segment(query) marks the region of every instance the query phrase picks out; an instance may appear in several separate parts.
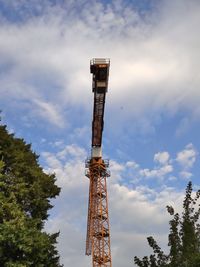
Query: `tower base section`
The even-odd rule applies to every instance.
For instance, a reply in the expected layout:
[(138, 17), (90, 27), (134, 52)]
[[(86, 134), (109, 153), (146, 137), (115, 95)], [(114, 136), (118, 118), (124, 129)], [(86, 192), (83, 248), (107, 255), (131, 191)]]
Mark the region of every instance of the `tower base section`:
[(107, 189), (106, 178), (111, 175), (107, 169), (109, 163), (99, 158), (92, 158), (86, 162), (86, 175), (90, 180), (89, 194), (88, 213), (87, 237), (86, 242), (86, 255), (92, 255), (93, 267), (112, 267), (111, 257), (110, 242), (109, 218), (108, 213), (108, 202)]

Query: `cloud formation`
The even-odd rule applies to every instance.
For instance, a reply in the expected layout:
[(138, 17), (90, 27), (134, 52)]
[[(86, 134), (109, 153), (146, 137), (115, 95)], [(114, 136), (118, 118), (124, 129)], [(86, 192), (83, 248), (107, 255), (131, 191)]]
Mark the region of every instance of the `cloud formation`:
[(166, 152), (159, 152), (154, 155), (154, 161), (160, 163), (158, 164), (164, 165), (168, 164), (170, 156), (168, 152), (164, 151)]
[[(181, 203), (183, 199), (184, 192), (176, 190), (173, 186), (166, 185), (167, 180), (173, 184), (174, 179), (171, 174), (172, 170), (176, 173), (176, 160), (172, 159), (167, 151), (159, 152), (154, 155), (155, 167), (151, 170), (146, 168), (142, 169), (139, 164), (134, 161), (128, 161), (123, 164), (112, 160), (110, 163), (111, 176), (108, 180), (108, 190), (111, 233), (113, 265), (117, 267), (125, 266), (129, 267), (133, 266), (133, 259), (134, 255), (142, 256), (149, 253), (148, 247), (145, 242), (147, 236), (154, 235), (158, 240), (163, 248), (167, 250), (168, 216), (165, 207), (172, 204), (178, 212), (181, 212)], [(84, 255), (87, 212), (89, 180), (84, 175), (84, 163), (83, 159), (86, 158), (86, 151), (81, 147), (75, 144), (67, 145), (61, 149), (57, 140), (57, 152), (43, 152), (42, 156), (46, 166), (45, 168), (47, 172), (56, 173), (57, 181), (58, 185), (62, 187), (61, 195), (53, 204), (55, 205), (53, 213), (46, 225), (46, 229), (53, 232), (60, 230), (60, 236), (58, 246), (62, 262), (67, 266), (73, 264), (80, 266), (86, 267), (89, 263), (91, 259)], [(155, 179), (159, 182), (153, 187), (148, 184), (148, 178)], [(186, 180), (190, 178), (190, 174), (185, 171), (184, 166), (181, 171)], [(145, 183), (141, 184), (141, 179), (147, 178)], [(185, 149), (191, 149), (192, 145), (190, 143)], [(135, 179), (133, 184), (133, 177), (138, 177), (139, 179)], [(185, 150), (176, 154), (183, 154)]]
[[(84, 119), (92, 113), (91, 78), (89, 72), (89, 60), (94, 57), (111, 57), (111, 63), (109, 87), (107, 98), (107, 124), (112, 135), (112, 140), (116, 139), (116, 145), (122, 131), (131, 133), (133, 129), (140, 134), (148, 134), (155, 133), (155, 124), (159, 124), (164, 116), (172, 117), (179, 113), (187, 113), (187, 118), (183, 118), (177, 127), (176, 135), (180, 136), (190, 126), (190, 118), (199, 121), (200, 81), (199, 71), (200, 67), (199, 52), (200, 36), (198, 32), (200, 24), (200, 2), (196, 0), (187, 0), (161, 1), (154, 11), (147, 12), (142, 16), (129, 1), (113, 1), (106, 5), (98, 1), (77, 1), (0, 0), (0, 4), (4, 3), (9, 12), (0, 13), (0, 103), (12, 117), (17, 113), (18, 117), (30, 122), (36, 117), (36, 123), (53, 126), (60, 131), (69, 127), (69, 131), (66, 135), (69, 142), (66, 146), (62, 139), (55, 142), (52, 149), (42, 153), (46, 172), (56, 172), (58, 186), (62, 187), (61, 197), (53, 203), (55, 206), (46, 227), (50, 231), (61, 231), (58, 247), (61, 254), (61, 260), (67, 266), (88, 266), (90, 261), (84, 254), (88, 190), (88, 179), (84, 177), (84, 159), (88, 155), (82, 145), (85, 141), (89, 143), (89, 131)], [(130, 157), (126, 160), (111, 160), (110, 165), (112, 175), (108, 182), (112, 244), (113, 266), (120, 267), (132, 267), (134, 255), (142, 256), (149, 251), (144, 245), (146, 236), (157, 234), (161, 245), (167, 244), (166, 235), (168, 231), (168, 218), (165, 212), (165, 205), (172, 204), (179, 208), (184, 193), (174, 189), (175, 183), (182, 179), (190, 179), (193, 175), (192, 171), (198, 154), (194, 146), (189, 144), (175, 156), (165, 148), (152, 152), (152, 167)], [(126, 144), (130, 150), (130, 144), (127, 140)]]
[(196, 150), (192, 144), (188, 144), (183, 151), (182, 151), (178, 153), (177, 152), (177, 157), (176, 159), (179, 164), (186, 170), (187, 170), (193, 167), (194, 164), (196, 160), (198, 154)]
[[(20, 1), (14, 4), (9, 0), (7, 6), (12, 5), (16, 13), (24, 19), (14, 24), (1, 15), (0, 44), (1, 66), (5, 74), (0, 78), (1, 97), (13, 99), (20, 98), (27, 101), (43, 103), (44, 114), (37, 114), (49, 122), (61, 127), (65, 124), (63, 115), (66, 105), (70, 111), (72, 105), (83, 106), (87, 111), (90, 98), (90, 76), (88, 70), (89, 59), (93, 57), (111, 57), (110, 94), (109, 109), (115, 111), (124, 106), (123, 113), (118, 118), (122, 124), (125, 119), (133, 118), (137, 120), (138, 115), (146, 117), (153, 123), (155, 118), (155, 113), (160, 112), (175, 113), (187, 108), (193, 116), (198, 117), (199, 111), (199, 89), (200, 81), (198, 73), (199, 65), (198, 54), (200, 38), (194, 29), (198, 29), (200, 22), (199, 16), (200, 6), (198, 1), (176, 1), (171, 2), (163, 1), (156, 13), (147, 13), (145, 18), (140, 17), (133, 5), (117, 1), (106, 4), (99, 2), (89, 2), (81, 1), (78, 6), (72, 1), (53, 4), (49, 1), (38, 1), (34, 10), (32, 0), (29, 4), (25, 1)], [(25, 16), (26, 12), (30, 15)], [(54, 119), (51, 119), (53, 113)]]

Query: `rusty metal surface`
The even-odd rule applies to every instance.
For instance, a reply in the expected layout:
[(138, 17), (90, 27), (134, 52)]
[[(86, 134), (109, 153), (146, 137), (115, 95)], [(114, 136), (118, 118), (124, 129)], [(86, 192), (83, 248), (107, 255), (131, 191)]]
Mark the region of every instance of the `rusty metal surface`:
[(92, 82), (92, 90), (94, 94), (93, 120), (92, 123), (92, 157), (86, 161), (86, 175), (89, 179), (90, 183), (89, 188), (88, 213), (86, 244), (86, 255), (92, 255), (92, 259), (93, 267), (112, 267), (110, 243), (109, 214), (108, 216), (108, 201), (106, 180), (110, 173), (108, 169), (108, 161), (102, 159), (101, 154), (102, 135), (104, 123), (104, 116), (105, 100), (108, 84), (109, 69), (110, 63), (109, 59), (92, 59), (90, 65), (90, 70), (93, 75)]
[(105, 100), (108, 84), (109, 71), (110, 61), (107, 59), (93, 59), (91, 62), (90, 69), (91, 67), (91, 73), (93, 74), (92, 83), (94, 95), (93, 119), (92, 124), (92, 144), (93, 148), (95, 146), (100, 147), (102, 143), (102, 135), (104, 123), (103, 117), (104, 119)]
[(87, 175), (90, 180), (89, 194), (88, 213), (87, 237), (86, 240), (86, 255), (92, 255), (93, 267), (111, 267), (112, 265), (111, 257), (110, 240), (109, 218), (108, 211), (108, 201), (107, 190), (106, 179), (109, 175), (109, 171), (107, 169), (108, 164), (106, 163), (101, 159), (91, 159), (87, 165), (88, 169)]

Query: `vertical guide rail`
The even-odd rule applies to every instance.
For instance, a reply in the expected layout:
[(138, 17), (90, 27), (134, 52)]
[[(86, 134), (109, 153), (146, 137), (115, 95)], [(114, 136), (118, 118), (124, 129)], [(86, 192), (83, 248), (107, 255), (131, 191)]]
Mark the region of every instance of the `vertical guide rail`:
[[(92, 180), (90, 179), (89, 192), (88, 207), (88, 211), (87, 226), (86, 243), (86, 247), (85, 254), (89, 256), (90, 254), (91, 256), (92, 250), (92, 243), (91, 232), (92, 216), (92, 195), (91, 195), (93, 190), (92, 189), (93, 185), (92, 184)], [(90, 175), (91, 174), (85, 175), (89, 177), (87, 178), (90, 178)]]

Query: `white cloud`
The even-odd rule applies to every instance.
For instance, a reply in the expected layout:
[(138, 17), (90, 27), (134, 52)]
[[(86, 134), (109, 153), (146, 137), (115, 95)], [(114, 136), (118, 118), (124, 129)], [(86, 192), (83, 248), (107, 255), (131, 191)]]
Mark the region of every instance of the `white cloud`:
[[(163, 9), (157, 13), (148, 18), (148, 24), (139, 16), (131, 5), (125, 5), (122, 0), (105, 6), (99, 2), (87, 3), (82, 2), (82, 9), (76, 12), (78, 7), (73, 1), (62, 5), (50, 5), (48, 1), (41, 3), (37, 2), (37, 9), (42, 11), (38, 17), (31, 16), (22, 23), (14, 24), (4, 21), (1, 26), (0, 33), (0, 45), (1, 63), (6, 72), (0, 77), (1, 99), (22, 97), (26, 100), (35, 98), (40, 100), (45, 114), (51, 110), (56, 121), (61, 126), (63, 122), (62, 113), (67, 105), (69, 110), (73, 106), (82, 106), (88, 110), (88, 103), (92, 103), (91, 84), (91, 79), (88, 69), (89, 59), (93, 57), (111, 57), (110, 87), (109, 91), (112, 101), (108, 103), (115, 113), (120, 106), (124, 106), (122, 118), (118, 117), (123, 123), (124, 118), (140, 118), (141, 123), (140, 127), (144, 127), (144, 131), (153, 131), (152, 124), (156, 114), (161, 111), (173, 113), (186, 108), (197, 118), (199, 113), (199, 90), (200, 82), (198, 71), (200, 62), (198, 59), (200, 38), (197, 30), (200, 24), (199, 12), (200, 4), (196, 1), (176, 1), (171, 2), (163, 1)], [(18, 11), (22, 4), (30, 11), (34, 5), (30, 2), (30, 9), (27, 2), (23, 1), (15, 7)], [(43, 113), (37, 115), (44, 117)], [(48, 109), (51, 102), (51, 109)], [(183, 6), (188, 6), (187, 10)]]
[(165, 151), (166, 152), (159, 152), (154, 155), (154, 161), (160, 163), (162, 165), (167, 165), (169, 161), (170, 157), (169, 153)]
[(192, 144), (188, 144), (182, 152), (181, 150), (178, 154), (177, 152), (177, 157), (176, 159), (179, 164), (186, 170), (192, 168), (196, 160), (198, 154), (196, 150)]
[[(93, 97), (91, 91), (91, 77), (89, 73), (89, 60), (94, 57), (111, 57), (110, 78), (108, 96), (108, 122), (112, 116), (111, 130), (123, 129), (123, 124), (132, 126), (132, 121), (138, 121), (138, 132), (154, 133), (153, 121), (161, 114), (174, 114), (179, 111), (185, 110), (198, 119), (199, 117), (200, 80), (199, 76), (200, 62), (198, 58), (200, 37), (198, 33), (200, 22), (200, 5), (198, 1), (175, 0), (173, 1), (163, 1), (163, 10), (146, 18), (148, 22), (144, 22), (130, 5), (125, 8), (123, 1), (117, 1), (105, 7), (99, 2), (86, 3), (82, 1), (78, 3), (79, 13), (75, 1), (65, 1), (63, 7), (58, 5), (50, 6), (48, 1), (38, 1), (38, 10), (45, 3), (44, 11), (41, 16), (30, 16), (22, 23), (17, 24), (9, 23), (5, 20), (1, 20), (0, 35), (0, 61), (2, 71), (0, 75), (0, 90), (2, 103), (9, 101), (10, 112), (22, 109), (25, 114), (33, 113), (44, 120), (61, 127), (66, 126), (66, 120), (74, 121), (75, 116), (79, 126), (83, 114), (79, 111), (91, 112)], [(168, 218), (165, 212), (165, 206), (169, 203), (179, 208), (183, 194), (162, 185), (158, 191), (147, 186), (137, 186), (141, 178), (156, 178), (161, 183), (166, 176), (172, 181), (176, 178), (172, 174), (174, 167), (170, 161), (168, 152), (158, 152), (154, 157), (155, 161), (161, 165), (151, 169), (144, 167), (133, 161), (129, 161), (123, 164), (115, 161), (110, 162), (112, 175), (108, 182), (110, 215), (113, 255), (113, 266), (120, 267), (132, 267), (134, 254), (144, 256), (148, 250), (144, 245), (146, 236), (158, 233), (161, 238), (161, 244), (166, 243), (166, 234), (168, 230)], [(45, 171), (56, 173), (58, 185), (62, 187), (61, 195), (55, 202), (54, 213), (48, 223), (48, 229), (54, 231), (61, 230), (60, 240), (58, 245), (63, 263), (67, 266), (88, 266), (89, 260), (84, 254), (88, 192), (88, 179), (84, 177), (84, 161), (87, 153), (80, 147), (74, 144), (68, 146), (56, 153), (45, 152), (41, 155), (46, 161)], [(177, 154), (177, 162), (183, 166), (182, 176), (190, 176), (188, 169), (192, 167), (196, 159), (197, 154), (191, 145)], [(135, 172), (135, 188), (130, 184), (125, 184), (129, 177), (123, 178), (127, 173), (127, 169)], [(86, 128), (78, 128), (73, 133), (80, 137), (88, 133)], [(13, 109), (15, 100), (24, 102), (18, 109)], [(19, 10), (20, 6), (16, 1), (8, 1), (16, 4), (15, 8)], [(27, 6), (30, 1), (20, 0)], [(69, 113), (67, 117), (63, 116), (65, 110)], [(123, 112), (118, 112), (121, 106)], [(147, 180), (143, 179), (144, 185)]]
[(180, 177), (186, 180), (190, 179), (193, 175), (191, 172), (186, 171), (182, 171), (181, 173), (180, 171)]
[(45, 102), (38, 99), (34, 99), (33, 102), (37, 107), (35, 109), (35, 113), (38, 113), (40, 117), (44, 117), (45, 119), (51, 123), (52, 123), (57, 126), (62, 128), (65, 126), (65, 122), (64, 119), (56, 106), (50, 103)]
[(147, 178), (157, 178), (162, 180), (164, 177), (166, 175), (172, 172), (173, 170), (173, 166), (171, 165), (164, 165), (164, 166), (150, 170), (151, 169), (141, 169), (140, 171), (140, 175)]
[(141, 169), (143, 168), (138, 169), (138, 172), (139, 176), (147, 178), (154, 178), (158, 180), (158, 181), (162, 181), (164, 177), (165, 177), (171, 173), (174, 169), (173, 165), (170, 162), (170, 156), (168, 152), (166, 151), (162, 152), (159, 152), (154, 155), (154, 162), (159, 164), (152, 169), (147, 168)]
[[(60, 233), (58, 241), (58, 248), (59, 252), (61, 255), (61, 263), (63, 263), (65, 267), (66, 266), (81, 266), (85, 267), (90, 265), (91, 263), (91, 258), (86, 256), (85, 255), (85, 231), (77, 227), (74, 222), (70, 222), (69, 216), (71, 215), (71, 211), (68, 211), (69, 217), (65, 212), (61, 213), (60, 211), (60, 216), (58, 216), (54, 218), (49, 220), (46, 226), (46, 230), (49, 232), (56, 233), (54, 232), (60, 231)], [(73, 205), (73, 208), (77, 208), (77, 205)], [(82, 220), (83, 215), (82, 214), (79, 216)], [(63, 205), (64, 208), (67, 205)], [(78, 215), (77, 218), (78, 219)]]
[(44, 152), (41, 154), (44, 159), (46, 162), (45, 170), (49, 173), (53, 173), (52, 172), (56, 174), (57, 178), (58, 185), (62, 187), (65, 192), (70, 189), (72, 191), (77, 189), (81, 190), (81, 186), (84, 188), (88, 182), (86, 177), (85, 179), (84, 175), (85, 171), (84, 169), (85, 167), (86, 151), (82, 148), (74, 144), (69, 145), (65, 146), (65, 148), (60, 151), (56, 153)]
[(52, 144), (56, 147), (60, 147), (59, 148), (63, 147), (64, 143), (63, 140), (59, 140), (57, 141), (56, 141)]
[[(159, 190), (150, 187), (146, 185), (138, 185), (133, 188), (127, 185), (123, 177), (124, 173), (128, 169), (140, 171), (138, 164), (132, 161), (122, 164), (115, 161), (110, 161), (111, 176), (108, 180), (109, 212), (110, 216), (111, 237), (113, 265), (117, 267), (125, 266), (129, 267), (133, 266), (133, 259), (134, 255), (141, 256), (151, 253), (146, 242), (146, 236), (153, 235), (157, 239), (162, 247), (166, 250), (169, 217), (166, 211), (166, 205), (173, 205), (176, 209), (176, 211), (181, 212), (181, 203), (185, 192), (178, 192), (174, 189), (166, 186), (163, 183), (159, 185)], [(55, 153), (45, 152), (41, 155), (46, 162), (46, 171), (56, 173), (58, 185), (62, 187), (61, 195), (54, 203), (54, 211), (46, 225), (46, 229), (51, 232), (60, 231), (58, 247), (61, 256), (61, 260), (64, 265), (73, 265), (86, 267), (91, 262), (91, 258), (84, 256), (87, 212), (89, 180), (84, 177), (84, 163), (85, 153), (84, 149), (74, 144), (67, 146), (62, 150)], [(150, 174), (159, 175), (163, 176), (171, 172), (171, 167), (168, 165), (161, 165), (161, 169), (149, 171)], [(146, 174), (149, 172), (145, 168)]]
[(48, 152), (44, 152), (40, 155), (42, 155), (42, 157), (44, 157), (49, 167), (48, 166), (48, 170), (46, 169), (47, 172), (51, 172), (55, 173), (61, 169), (62, 168), (62, 164), (61, 163), (52, 153)]
[(82, 148), (81, 148), (78, 146), (74, 144), (70, 145), (65, 146), (65, 148), (61, 151), (57, 153), (57, 157), (61, 159), (65, 159), (65, 160), (70, 157), (75, 158), (81, 160), (85, 159), (87, 154), (86, 155), (86, 151)]
[(134, 161), (127, 161), (126, 164), (126, 166), (130, 168), (137, 169), (140, 167), (139, 164)]
[[(125, 183), (128, 186), (129, 183), (136, 185), (140, 184), (143, 180), (155, 180), (153, 181), (161, 183), (164, 181), (169, 183), (177, 180), (177, 177), (187, 180), (193, 176), (192, 169), (197, 157), (198, 153), (192, 144), (188, 144), (182, 151), (178, 152), (176, 158), (171, 158), (169, 152), (165, 151), (163, 152), (159, 152), (155, 153), (154, 158), (155, 165), (151, 168), (145, 168), (133, 160), (125, 162), (124, 164), (120, 164), (115, 161), (111, 161), (111, 172), (117, 181)], [(176, 162), (178, 162), (180, 166), (177, 166)], [(179, 169), (181, 165), (181, 170)]]
[(176, 181), (177, 179), (177, 177), (172, 175), (172, 176), (169, 177), (169, 181)]
[(114, 183), (120, 182), (121, 178), (122, 180), (121, 174), (125, 169), (124, 165), (112, 160), (110, 162), (110, 169), (112, 177), (111, 182)]

